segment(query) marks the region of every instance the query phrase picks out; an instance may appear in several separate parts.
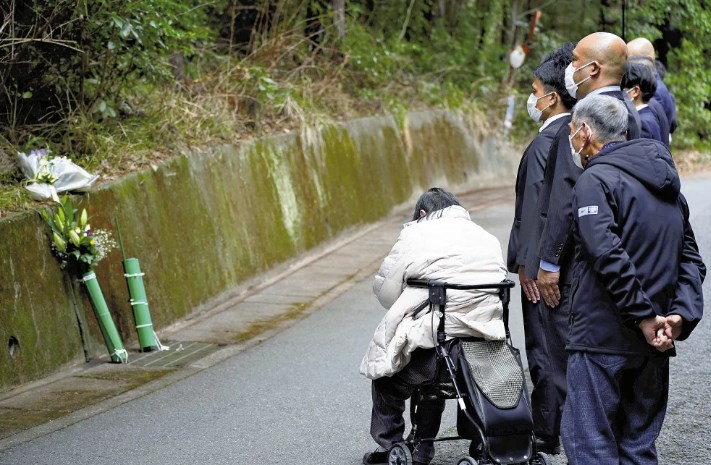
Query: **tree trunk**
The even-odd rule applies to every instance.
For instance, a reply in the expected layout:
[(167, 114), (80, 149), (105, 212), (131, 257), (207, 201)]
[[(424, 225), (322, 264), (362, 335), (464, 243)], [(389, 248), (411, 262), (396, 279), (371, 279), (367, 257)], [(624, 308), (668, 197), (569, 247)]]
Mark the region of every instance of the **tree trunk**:
[(334, 25), (336, 29), (338, 38), (339, 40), (343, 40), (345, 36), (345, 0), (333, 0), (334, 21)]

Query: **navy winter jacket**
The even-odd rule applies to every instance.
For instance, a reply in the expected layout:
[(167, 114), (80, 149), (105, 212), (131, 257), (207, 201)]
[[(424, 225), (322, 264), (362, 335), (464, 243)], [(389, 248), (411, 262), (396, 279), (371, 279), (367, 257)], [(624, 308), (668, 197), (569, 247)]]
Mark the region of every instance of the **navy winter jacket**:
[(656, 350), (647, 344), (637, 325), (640, 320), (656, 315), (678, 314), (684, 319), (682, 339), (687, 337), (699, 321), (703, 312), (702, 282), (706, 272), (688, 219), (688, 206), (680, 191), (680, 181), (668, 150), (662, 143), (648, 139), (640, 139), (616, 144), (603, 150), (591, 160), (579, 178), (573, 192), (574, 239), (576, 244), (569, 350), (625, 354), (659, 354)]
[(645, 135), (645, 126), (643, 114), (644, 110), (639, 113), (642, 132), (641, 138), (650, 138), (661, 141), (668, 149), (670, 145), (669, 128), (669, 123), (663, 107), (655, 100), (653, 99), (648, 102), (648, 109), (650, 109), (659, 128), (659, 138), (651, 137)]
[(649, 106), (639, 110), (639, 112), (641, 127), (641, 137), (656, 140), (663, 143), (668, 146), (668, 133), (666, 143), (662, 138), (662, 131), (658, 122), (656, 115), (652, 109)]
[(657, 77), (657, 88), (652, 100), (659, 102), (663, 108), (669, 124), (670, 133), (674, 132), (678, 126), (675, 99), (661, 78)]

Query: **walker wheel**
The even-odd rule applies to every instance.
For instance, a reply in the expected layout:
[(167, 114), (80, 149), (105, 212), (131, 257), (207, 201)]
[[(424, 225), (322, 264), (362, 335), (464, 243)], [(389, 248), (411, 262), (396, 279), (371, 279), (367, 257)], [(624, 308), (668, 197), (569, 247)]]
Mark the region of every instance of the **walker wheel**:
[(388, 454), (388, 465), (412, 465), (413, 461), (410, 449), (405, 442), (399, 442), (390, 447)]
[(534, 459), (531, 463), (533, 464), (531, 465), (552, 465), (552, 462), (548, 454), (542, 452), (538, 452)]
[(462, 457), (458, 460), (457, 465), (478, 465), (478, 462), (473, 458), (469, 456), (466, 456)]

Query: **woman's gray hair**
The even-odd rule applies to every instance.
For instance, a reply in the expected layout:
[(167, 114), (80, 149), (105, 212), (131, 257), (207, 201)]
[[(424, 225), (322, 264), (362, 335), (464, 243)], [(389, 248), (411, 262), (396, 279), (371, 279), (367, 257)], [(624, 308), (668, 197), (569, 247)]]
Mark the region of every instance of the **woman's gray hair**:
[(626, 132), (628, 128), (628, 109), (622, 101), (615, 97), (599, 95), (595, 95), (586, 97), (576, 103), (573, 111), (572, 120), (577, 127), (585, 123), (589, 126), (596, 140), (604, 144), (615, 141), (622, 141), (626, 140)]

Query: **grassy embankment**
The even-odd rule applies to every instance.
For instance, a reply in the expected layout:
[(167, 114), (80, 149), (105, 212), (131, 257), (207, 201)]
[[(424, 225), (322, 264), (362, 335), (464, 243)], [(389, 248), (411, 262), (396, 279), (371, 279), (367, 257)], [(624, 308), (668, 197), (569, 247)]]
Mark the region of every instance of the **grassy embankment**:
[[(439, 52), (395, 45), (370, 38), (366, 29), (351, 29), (344, 43), (338, 50), (315, 47), (300, 35), (283, 34), (267, 41), (245, 57), (238, 58), (205, 50), (185, 64), (185, 72), (175, 81), (137, 85), (127, 94), (115, 117), (97, 120), (95, 115), (74, 114), (70, 119), (51, 125), (18, 128), (11, 137), (0, 137), (0, 216), (34, 207), (38, 204), (29, 198), (15, 160), (15, 152), (48, 146), (55, 155), (66, 155), (91, 172), (100, 175), (101, 183), (156, 164), (168, 158), (183, 154), (194, 156), (215, 146), (238, 143), (261, 136), (365, 116), (391, 114), (402, 118), (406, 112), (426, 108), (445, 108), (458, 113), (480, 132), (504, 132), (502, 123), (508, 93), (518, 92), (514, 130), (505, 136), (524, 145), (535, 132), (535, 126), (527, 117), (524, 103), (528, 92), (525, 76), (530, 76), (535, 61), (532, 57), (518, 73), (518, 82), (513, 89), (501, 84), (507, 68), (502, 60), (495, 71), (483, 79), (481, 70), (471, 70), (454, 61), (448, 69), (427, 70), (421, 63), (436, 59), (446, 61)], [(682, 173), (708, 169), (711, 156), (692, 151), (675, 151), (675, 157)]]
[[(16, 165), (15, 152), (48, 146), (53, 155), (66, 155), (91, 173), (100, 175), (101, 183), (153, 165), (181, 153), (193, 156), (223, 144), (233, 144), (262, 136), (366, 116), (392, 114), (402, 118), (406, 112), (426, 108), (446, 108), (457, 112), (482, 131), (496, 131), (498, 125), (483, 113), (474, 91), (468, 94), (439, 75), (418, 75), (394, 71), (391, 76), (384, 75), (402, 62), (403, 66), (411, 57), (386, 52), (388, 63), (377, 67), (378, 57), (327, 51), (296, 54), (293, 43), (280, 36), (241, 60), (207, 52), (189, 64), (190, 72), (180, 81), (138, 86), (126, 97), (117, 117), (97, 121), (90, 115), (78, 114), (54, 128), (33, 126), (20, 129), (13, 139), (25, 143), (15, 145), (7, 138), (0, 137), (0, 216), (34, 207), (38, 204), (29, 198), (23, 186), (25, 182)], [(376, 67), (362, 66), (365, 59)]]

